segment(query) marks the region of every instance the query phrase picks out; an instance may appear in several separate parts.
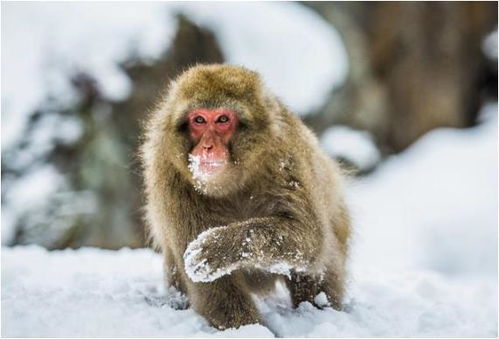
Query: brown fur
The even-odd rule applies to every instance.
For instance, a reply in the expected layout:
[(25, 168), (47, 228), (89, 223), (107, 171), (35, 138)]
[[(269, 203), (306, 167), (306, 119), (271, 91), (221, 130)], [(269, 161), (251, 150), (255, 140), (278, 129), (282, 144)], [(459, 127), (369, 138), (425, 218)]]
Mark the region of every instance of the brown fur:
[[(341, 191), (342, 176), (337, 165), (320, 150), (316, 137), (276, 98), (265, 89), (257, 73), (238, 67), (226, 65), (193, 66), (171, 84), (165, 99), (161, 102), (148, 123), (145, 142), (141, 149), (145, 180), (147, 220), (152, 239), (164, 254), (167, 283), (187, 294), (191, 305), (213, 325), (220, 329), (262, 322), (250, 296), (250, 292), (268, 292), (282, 272), (276, 268), (285, 263), (290, 270), (287, 281), (294, 305), (304, 301), (314, 302), (314, 297), (321, 291), (325, 292), (334, 307), (340, 308), (344, 290), (345, 266), (350, 230), (350, 222)], [(188, 168), (188, 155), (193, 146), (187, 133), (185, 117), (190, 110), (200, 107), (221, 107), (235, 110), (241, 123), (229, 145), (231, 157), (230, 165), (222, 175), (200, 188)], [(218, 279), (206, 282), (194, 282), (187, 274), (183, 253), (188, 263), (200, 277), (220, 272)]]

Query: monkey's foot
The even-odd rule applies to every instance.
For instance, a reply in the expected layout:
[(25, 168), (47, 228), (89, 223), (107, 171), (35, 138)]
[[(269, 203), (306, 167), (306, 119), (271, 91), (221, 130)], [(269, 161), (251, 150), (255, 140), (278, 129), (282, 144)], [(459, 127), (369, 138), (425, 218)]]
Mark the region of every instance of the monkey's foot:
[(221, 229), (226, 228), (222, 226), (210, 229), (200, 234), (197, 239), (191, 242), (188, 246), (184, 254), (184, 258), (185, 270), (190, 279), (194, 282), (210, 282), (230, 273), (239, 267), (237, 263), (230, 263), (228, 256), (224, 249), (224, 240), (219, 238), (217, 234)]

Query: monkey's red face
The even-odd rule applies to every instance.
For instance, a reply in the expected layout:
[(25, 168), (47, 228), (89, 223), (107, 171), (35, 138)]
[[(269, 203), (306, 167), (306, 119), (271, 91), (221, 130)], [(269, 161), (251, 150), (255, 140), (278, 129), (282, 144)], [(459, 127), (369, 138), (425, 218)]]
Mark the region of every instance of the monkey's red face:
[(191, 152), (192, 157), (191, 162), (197, 171), (206, 174), (210, 174), (222, 170), (229, 160), (229, 153), (228, 146), (229, 142), (236, 130), (238, 121), (235, 112), (231, 110), (222, 108), (216, 109), (198, 108), (189, 113), (188, 118), (189, 134), (195, 146), (193, 148)]

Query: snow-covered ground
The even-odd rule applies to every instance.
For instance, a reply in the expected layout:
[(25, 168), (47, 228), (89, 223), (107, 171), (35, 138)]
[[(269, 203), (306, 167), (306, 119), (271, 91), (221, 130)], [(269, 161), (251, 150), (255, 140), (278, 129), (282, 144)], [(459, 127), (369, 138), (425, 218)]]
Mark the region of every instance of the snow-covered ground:
[(147, 249), (137, 250), (123, 249), (116, 252), (90, 248), (50, 252), (38, 247), (2, 248), (2, 336), (347, 336), (444, 336), (493, 337), (497, 335), (497, 105), (488, 105), (484, 111), (484, 122), (475, 128), (466, 130), (440, 129), (427, 134), (403, 154), (387, 159), (371, 177), (348, 184), (349, 201), (353, 212), (355, 231), (350, 269), (351, 273), (345, 312), (329, 309), (319, 310), (304, 302), (296, 311), (289, 307), (285, 292), (280, 285), (276, 297), (257, 302), (269, 327), (255, 325), (219, 332), (208, 326), (205, 320), (190, 309), (178, 310), (184, 301), (175, 291), (164, 292), (162, 285), (161, 257)]
[(80, 337), (85, 336), (146, 336), (312, 336), (494, 336), (496, 332), (496, 288), (492, 282), (461, 283), (426, 270), (412, 270), (382, 271), (373, 266), (362, 269), (352, 283), (346, 312), (339, 312), (329, 308), (321, 311), (304, 302), (297, 310), (291, 309), (283, 298), (261, 302), (260, 307), (270, 329), (257, 325), (219, 332), (207, 325), (206, 321), (192, 310), (175, 310), (184, 301), (174, 293), (166, 294), (162, 292), (161, 258), (149, 250), (134, 250), (124, 249), (117, 252), (87, 248), (75, 251), (71, 250), (50, 253), (38, 247), (2, 249), (2, 336)]

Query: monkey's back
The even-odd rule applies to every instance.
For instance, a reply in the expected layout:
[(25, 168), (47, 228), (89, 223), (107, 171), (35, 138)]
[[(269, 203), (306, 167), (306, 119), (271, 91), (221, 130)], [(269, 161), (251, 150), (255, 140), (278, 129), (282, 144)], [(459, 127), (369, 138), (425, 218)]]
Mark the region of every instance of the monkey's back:
[[(298, 155), (304, 159), (303, 180), (308, 183), (308, 191), (316, 212), (325, 228), (332, 230), (336, 238), (328, 240), (334, 242), (337, 240), (345, 256), (348, 249), (348, 240), (351, 232), (350, 219), (349, 213), (344, 200), (343, 187), (344, 179), (345, 175), (337, 162), (326, 154), (324, 150), (320, 147), (318, 139), (314, 133), (299, 119), (286, 110), (282, 114), (288, 118), (292, 116), (292, 125), (294, 140), (294, 144), (299, 146), (294, 148)], [(332, 233), (326, 231), (325, 234)]]

